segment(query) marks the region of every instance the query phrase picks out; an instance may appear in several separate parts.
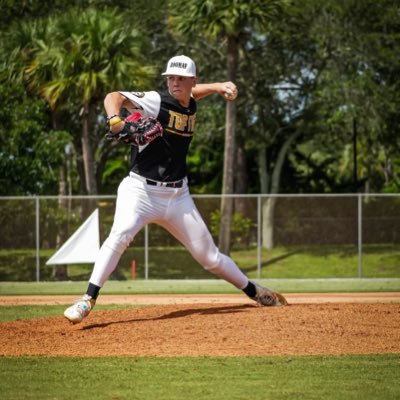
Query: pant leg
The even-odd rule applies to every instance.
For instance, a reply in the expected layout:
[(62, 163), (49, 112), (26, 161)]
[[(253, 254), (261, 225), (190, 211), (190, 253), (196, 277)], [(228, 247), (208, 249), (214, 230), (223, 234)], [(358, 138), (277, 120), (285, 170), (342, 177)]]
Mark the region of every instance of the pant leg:
[(231, 258), (226, 255), (221, 253), (215, 244), (213, 238), (192, 199), (188, 190), (184, 190), (183, 192), (169, 208), (166, 218), (159, 223), (180, 241), (188, 250), (197, 262), (207, 270), (232, 284), (241, 290), (246, 287), (248, 283), (248, 279)]
[(116, 207), (113, 225), (109, 235), (102, 245), (95, 263), (93, 269), (89, 282), (102, 287), (111, 274), (117, 266), (121, 256), (139, 231), (142, 229), (145, 224), (149, 223), (152, 219), (157, 217), (157, 209), (151, 202), (145, 190), (143, 182), (131, 177), (126, 177), (121, 183), (118, 189)]

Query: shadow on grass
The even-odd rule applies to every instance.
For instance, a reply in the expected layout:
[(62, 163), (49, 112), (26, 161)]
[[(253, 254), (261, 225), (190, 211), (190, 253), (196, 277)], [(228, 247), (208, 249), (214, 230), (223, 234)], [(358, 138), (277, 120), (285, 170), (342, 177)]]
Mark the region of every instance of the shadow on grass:
[(137, 318), (124, 320), (112, 321), (104, 323), (88, 325), (81, 328), (81, 330), (87, 330), (99, 328), (103, 328), (107, 327), (111, 325), (120, 324), (140, 322), (147, 321), (154, 321), (161, 320), (178, 318), (182, 318), (188, 316), (197, 314), (201, 315), (224, 314), (237, 313), (241, 312), (246, 309), (250, 308), (254, 308), (254, 305), (238, 305), (236, 306), (228, 306), (218, 307), (208, 308), (210, 307), (195, 309), (188, 309), (176, 311), (158, 317), (152, 318)]
[[(302, 252), (301, 250), (293, 250), (295, 251), (288, 252), (284, 254), (268, 259), (267, 261), (261, 262), (261, 267), (264, 268), (271, 266), (280, 261), (287, 259), (296, 254), (298, 254)], [(251, 264), (253, 265), (249, 265), (240, 267), (241, 270), (246, 273), (252, 272), (257, 269), (257, 264)]]
[(299, 250), (295, 250), (297, 251), (292, 251), (282, 255), (274, 257), (265, 262), (260, 263), (263, 267), (267, 267), (278, 262), (286, 259), (296, 254), (298, 254), (302, 251)]

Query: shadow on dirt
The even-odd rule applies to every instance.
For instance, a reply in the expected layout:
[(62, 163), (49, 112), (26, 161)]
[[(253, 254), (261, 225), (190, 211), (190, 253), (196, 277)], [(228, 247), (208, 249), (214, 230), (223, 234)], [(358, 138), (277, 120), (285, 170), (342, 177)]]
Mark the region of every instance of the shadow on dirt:
[(247, 309), (254, 308), (254, 305), (235, 305), (233, 306), (211, 307), (193, 309), (191, 308), (183, 310), (175, 311), (158, 317), (152, 318), (138, 318), (106, 322), (105, 323), (93, 324), (82, 327), (81, 331), (82, 330), (87, 330), (99, 328), (103, 328), (107, 327), (111, 325), (129, 323), (148, 321), (164, 320), (169, 319), (177, 318), (181, 318), (197, 314), (202, 315), (225, 314), (238, 313), (243, 311)]

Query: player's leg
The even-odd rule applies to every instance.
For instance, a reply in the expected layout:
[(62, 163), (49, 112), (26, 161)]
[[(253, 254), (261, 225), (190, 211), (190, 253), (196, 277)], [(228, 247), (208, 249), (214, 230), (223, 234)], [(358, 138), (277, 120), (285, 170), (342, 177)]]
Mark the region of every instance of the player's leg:
[(261, 305), (285, 305), (287, 303), (284, 297), (273, 291), (250, 281), (231, 258), (219, 251), (206, 225), (188, 192), (184, 195), (180, 196), (174, 206), (170, 208), (166, 221), (161, 223), (162, 226), (173, 234), (189, 251), (197, 262), (207, 270), (237, 287), (242, 290), (251, 298), (256, 301)]
[(103, 243), (97, 256), (85, 295), (74, 304), (65, 310), (64, 316), (74, 323), (81, 322), (89, 313), (94, 306), (100, 290), (111, 274), (115, 270), (122, 255), (130, 243), (143, 226), (154, 216), (149, 210), (147, 196), (144, 190), (142, 182), (130, 177), (126, 177), (119, 186), (113, 225), (110, 233), (107, 239)]

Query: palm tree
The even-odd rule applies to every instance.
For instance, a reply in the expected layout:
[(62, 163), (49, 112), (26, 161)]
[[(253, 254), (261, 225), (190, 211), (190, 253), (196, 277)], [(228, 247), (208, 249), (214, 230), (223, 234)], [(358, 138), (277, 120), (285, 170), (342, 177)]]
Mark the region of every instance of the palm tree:
[[(123, 17), (114, 11), (100, 12), (90, 9), (82, 12), (72, 11), (61, 17), (51, 17), (45, 20), (24, 25), (17, 38), (19, 43), (10, 58), (13, 66), (9, 71), (20, 79), (34, 93), (43, 96), (52, 108), (53, 129), (61, 129), (73, 125), (65, 121), (65, 115), (75, 115), (81, 119), (82, 132), (74, 132), (75, 153), (78, 159), (82, 148), (84, 171), (84, 176), (80, 178), (85, 182), (87, 194), (94, 195), (98, 193), (96, 175), (96, 158), (103, 159), (102, 153), (110, 152), (107, 146), (99, 146), (102, 136), (96, 135), (95, 127), (98, 123), (97, 111), (101, 108), (100, 103), (108, 90), (123, 86), (130, 82), (143, 88), (152, 78), (152, 69), (140, 66), (142, 59), (140, 50), (143, 42), (135, 30), (126, 28)], [(56, 266), (54, 272), (56, 278), (68, 276), (66, 266)], [(65, 194), (65, 177), (63, 166), (60, 166), (60, 195)], [(65, 240), (65, 232), (60, 229), (57, 239), (58, 244)], [(83, 209), (92, 206), (86, 203), (82, 210), (83, 215), (87, 214)], [(67, 204), (60, 202), (60, 208), (67, 208)]]
[(123, 16), (115, 11), (98, 11), (93, 8), (82, 11), (72, 10), (66, 15), (50, 18), (46, 40), (36, 40), (34, 55), (25, 70), (25, 78), (31, 88), (45, 97), (53, 109), (66, 107), (72, 104), (81, 119), (82, 132), (81, 137), (86, 189), (87, 194), (94, 195), (98, 193), (96, 174), (96, 151), (101, 138), (97, 136), (94, 127), (98, 120), (97, 111), (106, 92), (126, 85), (142, 87), (148, 85), (153, 76), (153, 68), (144, 65), (142, 55), (143, 40), (134, 29), (128, 29)]
[[(226, 79), (232, 81), (236, 81), (239, 61), (239, 50), (246, 40), (248, 30), (257, 28), (264, 29), (267, 25), (269, 20), (274, 14), (279, 4), (278, 0), (249, 0), (245, 2), (238, 0), (221, 0), (217, 1), (209, 0), (181, 0), (172, 2), (171, 11), (173, 15), (172, 23), (177, 31), (186, 35), (197, 35), (202, 32), (211, 40), (223, 40), (226, 44)], [(236, 119), (236, 102), (227, 102), (226, 107), (224, 157), (222, 194), (229, 195), (234, 193), (234, 163), (236, 147), (235, 141)], [(231, 220), (233, 208), (233, 199), (228, 196), (221, 201), (221, 222), (219, 236), (219, 248), (226, 253), (230, 252)]]

